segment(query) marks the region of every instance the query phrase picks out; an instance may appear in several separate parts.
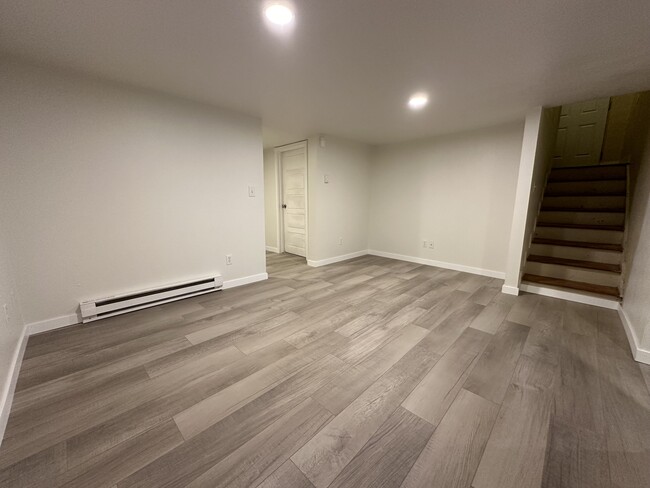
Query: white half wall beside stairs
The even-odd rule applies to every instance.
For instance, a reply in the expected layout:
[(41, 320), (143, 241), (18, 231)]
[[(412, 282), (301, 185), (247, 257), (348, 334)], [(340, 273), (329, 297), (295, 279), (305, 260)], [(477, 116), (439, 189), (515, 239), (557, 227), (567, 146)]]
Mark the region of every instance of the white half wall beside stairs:
[(509, 235), (505, 282), (502, 292), (517, 295), (529, 244), (535, 227), (536, 218), (543, 196), (546, 178), (550, 168), (552, 151), (554, 146), (560, 111), (560, 107), (550, 108), (536, 107), (528, 111), (525, 120), (523, 137), (521, 147), (516, 188), (516, 193)]
[(633, 139), (636, 143), (633, 152), (631, 171), (631, 207), (628, 218), (628, 231), (625, 255), (623, 300), (621, 308), (621, 316), (626, 327), (633, 351), (637, 360), (650, 364), (650, 92), (645, 92), (640, 98), (640, 108), (634, 125), (635, 131)]
[[(627, 337), (630, 344), (632, 355), (636, 361), (650, 365), (650, 345), (646, 344), (645, 339), (645, 334), (647, 334), (647, 324), (645, 330), (637, 324), (633, 324), (621, 304), (617, 309)], [(638, 335), (638, 330), (642, 330), (643, 336)]]

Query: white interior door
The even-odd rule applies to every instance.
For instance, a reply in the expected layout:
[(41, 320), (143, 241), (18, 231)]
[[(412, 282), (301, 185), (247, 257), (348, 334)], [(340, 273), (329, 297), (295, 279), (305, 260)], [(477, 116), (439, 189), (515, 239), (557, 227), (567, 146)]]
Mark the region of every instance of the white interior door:
[(280, 164), (282, 180), (282, 202), (284, 250), (286, 252), (306, 257), (307, 225), (307, 153), (306, 144), (300, 144), (295, 148), (280, 151)]
[(562, 106), (553, 158), (554, 167), (595, 165), (599, 164), (609, 105), (609, 97), (591, 101)]

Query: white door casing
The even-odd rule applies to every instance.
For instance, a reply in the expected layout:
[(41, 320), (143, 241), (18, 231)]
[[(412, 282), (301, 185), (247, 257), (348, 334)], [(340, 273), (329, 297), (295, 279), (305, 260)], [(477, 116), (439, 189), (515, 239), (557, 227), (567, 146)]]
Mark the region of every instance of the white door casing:
[(599, 99), (567, 105), (562, 105), (555, 147), (553, 154), (553, 167), (599, 165), (609, 106), (610, 98), (603, 98)]
[(281, 225), (282, 237), (280, 250), (286, 252), (304, 257), (307, 257), (307, 150), (306, 141), (276, 148), (279, 164), (281, 196)]

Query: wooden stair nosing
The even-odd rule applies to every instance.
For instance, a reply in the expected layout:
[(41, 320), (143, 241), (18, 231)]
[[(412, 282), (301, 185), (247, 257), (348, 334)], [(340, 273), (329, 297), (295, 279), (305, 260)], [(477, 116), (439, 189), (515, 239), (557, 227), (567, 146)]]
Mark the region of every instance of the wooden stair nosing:
[(532, 243), (537, 244), (554, 245), (568, 247), (578, 247), (583, 248), (604, 250), (608, 251), (623, 252), (623, 247), (619, 244), (603, 243), (580, 241), (573, 241), (569, 240), (545, 238), (536, 237), (532, 239)]
[(629, 165), (629, 163), (613, 162), (614, 163), (604, 164), (582, 165), (571, 166), (553, 167), (552, 171), (582, 170), (598, 168), (602, 169), (603, 168), (623, 167), (624, 168)]
[(573, 229), (594, 230), (611, 231), (624, 232), (624, 225), (609, 225), (587, 224), (560, 223), (546, 222), (537, 222), (537, 226), (540, 227), (568, 228)]
[(550, 264), (573, 267), (609, 272), (620, 274), (621, 272), (621, 266), (617, 264), (602, 263), (591, 261), (572, 259), (538, 255), (528, 255), (528, 261), (546, 264)]
[(561, 212), (584, 213), (625, 213), (625, 208), (590, 208), (568, 207), (542, 207), (541, 210), (543, 212)]
[(610, 177), (599, 177), (595, 176), (591, 177), (586, 176), (582, 176), (578, 178), (554, 177), (551, 173), (548, 178), (548, 182), (555, 183), (581, 182), (607, 181), (626, 181), (628, 177)]
[(613, 287), (602, 285), (598, 285), (590, 283), (573, 281), (557, 278), (528, 274), (525, 274), (522, 278), (523, 281), (544, 285), (553, 286), (588, 292), (614, 297), (618, 299), (621, 298), (619, 289), (617, 287)]
[(564, 192), (560, 191), (556, 191), (554, 192), (545, 192), (544, 197), (554, 198), (565, 197), (587, 197), (585, 198), (594, 197), (625, 197), (627, 192), (615, 191), (592, 192), (568, 191)]

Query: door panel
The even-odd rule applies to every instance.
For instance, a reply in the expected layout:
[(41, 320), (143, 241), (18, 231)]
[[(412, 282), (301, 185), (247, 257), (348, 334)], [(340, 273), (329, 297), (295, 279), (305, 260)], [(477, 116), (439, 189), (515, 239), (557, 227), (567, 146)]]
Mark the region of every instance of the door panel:
[(568, 166), (574, 166), (595, 165), (599, 164), (609, 105), (609, 97), (591, 101), (562, 106), (553, 158), (553, 166), (557, 167)]
[(284, 248), (286, 252), (306, 257), (306, 237), (307, 219), (306, 211), (307, 161), (306, 146), (280, 152), (280, 159), (282, 171), (283, 206), (283, 222)]
[(299, 229), (303, 229), (305, 226), (305, 216), (298, 214), (286, 214), (285, 217), (287, 225), (290, 228)]

